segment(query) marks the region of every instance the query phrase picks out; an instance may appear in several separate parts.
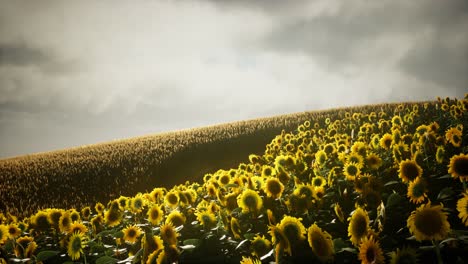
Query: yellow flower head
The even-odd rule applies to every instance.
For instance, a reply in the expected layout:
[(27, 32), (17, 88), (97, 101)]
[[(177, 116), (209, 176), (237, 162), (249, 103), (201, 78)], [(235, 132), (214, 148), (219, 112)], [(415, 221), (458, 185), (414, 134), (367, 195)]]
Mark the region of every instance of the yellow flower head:
[(108, 210), (105, 214), (105, 221), (106, 223), (109, 227), (113, 227), (119, 225), (122, 219), (122, 213), (119, 211), (121, 210)]
[(369, 240), (366, 236), (366, 239), (365, 237), (359, 247), (359, 253), (358, 257), (360, 261), (361, 259), (361, 264), (383, 264), (385, 260), (384, 257), (383, 252), (378, 241), (377, 241), (371, 236)]
[(360, 175), (360, 167), (357, 163), (351, 162), (352, 163), (346, 162), (343, 169), (344, 176), (345, 175), (347, 180), (350, 181), (354, 181), (356, 177)]
[(174, 227), (171, 223), (167, 223), (163, 225), (162, 225), (160, 229), (160, 235), (163, 240), (164, 241), (169, 245), (175, 245), (177, 244), (177, 240), (179, 235)]
[(351, 217), (348, 218), (349, 222), (348, 231), (348, 235), (353, 245), (358, 246), (363, 238), (366, 237), (369, 231), (369, 221), (370, 221), (368, 216), (367, 211), (366, 211), (360, 207), (358, 207), (354, 212)]
[(149, 222), (154, 225), (157, 225), (162, 221), (163, 215), (164, 214), (161, 208), (161, 206), (156, 204), (157, 205), (154, 205), (149, 209), (147, 213)]
[(459, 213), (458, 216), (461, 220), (464, 225), (467, 226), (468, 226), (468, 193), (464, 193), (462, 198), (460, 198), (457, 202), (457, 209)]
[(427, 193), (426, 182), (420, 177), (418, 177), (408, 185), (408, 190), (407, 195), (411, 202), (418, 204), (422, 203), (427, 198), (426, 191)]
[(128, 226), (124, 229), (122, 231), (124, 234), (123, 239), (128, 243), (134, 244), (142, 233), (142, 232), (141, 228), (135, 225), (131, 225), (133, 226)]
[(378, 155), (374, 153), (369, 153), (366, 158), (366, 163), (369, 169), (370, 168), (372, 170), (378, 170), (382, 163), (382, 160), (379, 155)]
[(14, 239), (21, 235), (22, 232), (20, 228), (18, 228), (18, 225), (13, 223), (11, 223), (8, 227), (8, 236), (12, 239)]
[(256, 213), (262, 208), (263, 204), (263, 202), (261, 198), (257, 192), (249, 189), (245, 189), (242, 193), (242, 194), (237, 197), (237, 202), (240, 208), (242, 208), (242, 212), (246, 213), (251, 212)]
[(17, 238), (15, 248), (14, 247), (15, 256), (19, 258), (30, 258), (33, 254), (37, 247), (37, 243), (35, 242), (33, 237), (27, 236), (22, 236), (24, 237)]
[(441, 205), (431, 206), (430, 202), (422, 205), (410, 214), (407, 220), (407, 226), (410, 232), (415, 236), (416, 240), (420, 241), (425, 240), (442, 240), (446, 238), (450, 229), (450, 225), (447, 219), (447, 213), (443, 212)]
[(312, 249), (313, 253), (322, 261), (327, 261), (333, 259), (334, 249), (332, 238), (328, 232), (324, 231), (314, 223), (313, 225), (308, 228), (308, 239), (309, 245)]
[(253, 255), (259, 258), (260, 258), (268, 253), (271, 249), (271, 242), (263, 236), (257, 235), (256, 237), (251, 240), (251, 250)]
[(182, 213), (176, 210), (174, 210), (167, 216), (166, 221), (166, 223), (171, 223), (176, 227), (180, 226), (184, 224), (185, 224), (186, 218)]
[(447, 129), (445, 136), (446, 136), (446, 140), (451, 143), (454, 147), (459, 147), (461, 146), (462, 138), (462, 132), (459, 128), (455, 127), (454, 127)]
[(80, 232), (84, 234), (86, 234), (88, 230), (88, 229), (85, 225), (80, 222), (73, 222), (70, 226), (68, 230), (68, 233), (71, 233)]
[(312, 178), (311, 182), (312, 186), (317, 187), (323, 187), (327, 184), (327, 180), (324, 177), (320, 176), (316, 176)]
[(402, 180), (404, 183), (408, 183), (414, 180), (418, 177), (422, 177), (421, 176), (423, 172), (422, 168), (418, 165), (416, 161), (412, 160), (407, 160), (400, 162), (399, 169), (399, 176)]
[(305, 239), (306, 230), (304, 226), (301, 222), (302, 218), (298, 218), (285, 215), (283, 218), (278, 225), (278, 226), (283, 233), (291, 244), (295, 244)]
[(388, 133), (385, 133), (380, 140), (380, 145), (382, 148), (387, 150), (391, 148), (392, 144), (392, 135)]
[(217, 220), (215, 216), (212, 212), (208, 211), (202, 211), (195, 214), (197, 215), (197, 219), (204, 227), (206, 229), (212, 228), (216, 226), (217, 222)]
[(3, 245), (5, 243), (9, 236), (8, 230), (7, 226), (3, 225), (0, 225), (0, 245)]
[(280, 198), (284, 189), (284, 186), (277, 178), (271, 177), (265, 182), (265, 191), (268, 197), (270, 197), (274, 199)]
[(89, 220), (89, 218), (91, 214), (91, 209), (88, 205), (87, 207), (82, 208), (81, 213), (82, 218), (85, 220)]
[(468, 155), (466, 154), (461, 154), (457, 155), (454, 155), (450, 160), (450, 162), (448, 166), (448, 173), (452, 175), (453, 178), (459, 178), (463, 181), (464, 181), (468, 180)]
[(95, 209), (98, 214), (102, 214), (104, 211), (105, 207), (102, 203), (98, 202), (97, 204), (96, 202), (94, 209), (95, 207)]
[(177, 191), (172, 190), (168, 192), (165, 197), (165, 205), (171, 208), (174, 208), (178, 206), (179, 200), (179, 196)]
[(80, 232), (76, 232), (71, 235), (68, 241), (68, 243), (67, 252), (73, 261), (78, 260), (83, 253), (83, 248), (86, 246), (87, 242), (86, 236), (82, 233)]

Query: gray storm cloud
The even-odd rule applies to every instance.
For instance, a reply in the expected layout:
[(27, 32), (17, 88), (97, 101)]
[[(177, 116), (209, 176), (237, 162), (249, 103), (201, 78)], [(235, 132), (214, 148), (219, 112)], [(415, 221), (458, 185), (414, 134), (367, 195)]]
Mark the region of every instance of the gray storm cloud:
[(432, 99), (436, 96), (462, 97), (466, 91), (468, 66), (468, 6), (466, 1), (221, 1), (200, 0), (115, 2), (111, 1), (0, 1), (0, 153), (0, 157), (4, 157), (98, 142), (158, 132), (292, 112), (380, 102)]

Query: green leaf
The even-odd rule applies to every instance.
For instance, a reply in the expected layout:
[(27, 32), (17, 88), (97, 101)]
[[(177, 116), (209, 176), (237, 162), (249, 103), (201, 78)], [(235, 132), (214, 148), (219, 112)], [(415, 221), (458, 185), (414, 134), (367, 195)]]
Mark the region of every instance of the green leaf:
[(249, 240), (253, 239), (256, 235), (255, 233), (246, 233), (245, 235), (244, 233), (244, 238), (245, 238)]
[(188, 240), (184, 240), (183, 243), (184, 246), (191, 245), (196, 247), (200, 246), (201, 242), (201, 240), (199, 239), (186, 239)]
[(340, 238), (335, 238), (337, 239), (333, 239), (333, 241), (335, 252), (341, 252), (343, 248), (347, 247), (346, 243)]
[(47, 251), (43, 251), (39, 252), (37, 256), (36, 255), (36, 259), (37, 261), (41, 261), (43, 262), (48, 259), (57, 256), (59, 253), (59, 251), (51, 251), (45, 250)]
[(387, 208), (398, 207), (398, 206), (401, 202), (402, 201), (402, 197), (398, 194), (397, 193), (393, 193), (388, 196), (386, 205), (384, 206)]
[(109, 256), (105, 256), (98, 258), (95, 263), (98, 264), (114, 264), (118, 262), (118, 260)]
[(437, 197), (437, 200), (441, 201), (442, 200), (446, 200), (448, 199), (455, 194), (455, 193), (451, 187), (444, 187), (439, 193)]
[(388, 186), (400, 183), (397, 181), (391, 181), (387, 182), (384, 186)]

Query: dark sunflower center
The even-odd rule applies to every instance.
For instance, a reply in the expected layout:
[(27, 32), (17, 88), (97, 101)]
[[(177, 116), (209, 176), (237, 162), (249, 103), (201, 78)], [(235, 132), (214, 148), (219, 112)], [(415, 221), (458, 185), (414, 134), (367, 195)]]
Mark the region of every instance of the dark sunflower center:
[(107, 218), (110, 222), (118, 221), (120, 217), (120, 215), (118, 211), (112, 210), (110, 210), (108, 215)]
[(279, 182), (278, 182), (274, 180), (273, 181), (269, 181), (268, 184), (268, 191), (274, 195), (279, 194), (281, 190), (281, 186), (280, 186)]
[(442, 220), (440, 216), (440, 213), (434, 210), (427, 209), (429, 210), (424, 210), (416, 214), (415, 221), (415, 225), (416, 229), (425, 235), (430, 236), (431, 236), (435, 234), (441, 230), (443, 225)]
[(64, 219), (63, 217), (62, 224), (64, 226), (68, 226), (70, 223), (70, 218), (66, 217)]
[(388, 148), (389, 148), (392, 142), (392, 139), (390, 138), (386, 138), (384, 141), (384, 145)]
[(314, 184), (313, 182), (314, 186), (321, 186), (322, 182), (322, 179), (321, 178), (318, 178), (314, 179)]
[(264, 170), (264, 174), (267, 176), (271, 176), (272, 175), (272, 171), (271, 168), (267, 168)]
[(300, 236), (300, 232), (299, 227), (295, 224), (291, 223), (284, 226), (283, 231), (285, 235), (288, 239), (292, 243), (298, 240)]
[(372, 156), (370, 156), (367, 161), (368, 161), (369, 165), (372, 165), (370, 166), (378, 164), (378, 159), (376, 157)]
[(249, 208), (255, 208), (257, 205), (257, 201), (256, 197), (252, 196), (253, 195), (249, 195), (245, 197), (244, 200), (245, 205)]
[(454, 172), (461, 176), (468, 176), (468, 158), (466, 157), (459, 157), (455, 159), (455, 161), (453, 167)]
[(257, 255), (261, 256), (267, 253), (268, 249), (266, 243), (262, 239), (258, 239), (253, 242), (252, 246), (254, 250), (257, 254)]
[(420, 197), (424, 195), (424, 187), (422, 183), (418, 183), (413, 186), (412, 193), (415, 198), (416, 198)]
[(221, 183), (223, 184), (227, 184), (229, 181), (229, 176), (225, 175), (223, 175), (220, 180)]
[(72, 248), (74, 252), (78, 252), (81, 248), (81, 239), (79, 237), (75, 237), (72, 242)]
[(42, 216), (42, 215), (38, 217), (37, 216), (36, 221), (37, 227), (40, 229), (47, 229), (49, 227), (49, 223), (47, 217), (48, 216)]
[(137, 208), (141, 208), (142, 206), (142, 201), (139, 199), (138, 199), (134, 201), (134, 207)]
[(135, 237), (137, 233), (136, 234), (136, 230), (132, 229), (131, 228), (128, 232), (128, 237), (133, 238)]
[(406, 163), (402, 168), (402, 174), (411, 181), (415, 179), (419, 174), (418, 168), (417, 168), (416, 164), (412, 163)]
[(376, 253), (373, 247), (369, 247), (366, 252), (366, 258), (368, 263), (374, 263), (376, 259)]
[(352, 229), (352, 234), (357, 237), (363, 237), (367, 232), (367, 223), (364, 215), (359, 215), (354, 219)]
[(159, 211), (157, 209), (153, 209), (151, 212), (151, 218), (154, 219), (158, 218), (159, 216)]
[(349, 165), (351, 166), (348, 166), (347, 171), (349, 175), (356, 175), (357, 173), (357, 167), (353, 165)]
[(168, 196), (168, 200), (170, 204), (176, 204), (178, 201), (178, 199), (176, 195), (174, 194), (169, 194)]
[(325, 256), (329, 255), (329, 247), (328, 247), (326, 239), (320, 234), (318, 232), (314, 232), (313, 234), (312, 232), (312, 246), (315, 250), (315, 254), (316, 254), (319, 256)]

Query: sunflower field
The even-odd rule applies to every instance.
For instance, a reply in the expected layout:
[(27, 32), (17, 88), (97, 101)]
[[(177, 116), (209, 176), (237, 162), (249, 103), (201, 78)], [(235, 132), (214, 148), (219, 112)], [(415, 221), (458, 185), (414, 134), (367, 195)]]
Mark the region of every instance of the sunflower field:
[(39, 210), (26, 217), (19, 218), (8, 212), (0, 214), (0, 263), (272, 263), (464, 263), (468, 250), (468, 192), (466, 184), (468, 177), (468, 93), (464, 99), (439, 98), (432, 102), (409, 103), (370, 108), (366, 111), (337, 110), (305, 121), (293, 131), (283, 131), (272, 139), (261, 155), (251, 154), (248, 161), (230, 169), (221, 169), (205, 174), (202, 180), (175, 185), (171, 188), (157, 187), (148, 192), (140, 192), (133, 196), (121, 196), (104, 203), (97, 202), (77, 208), (47, 208)]

